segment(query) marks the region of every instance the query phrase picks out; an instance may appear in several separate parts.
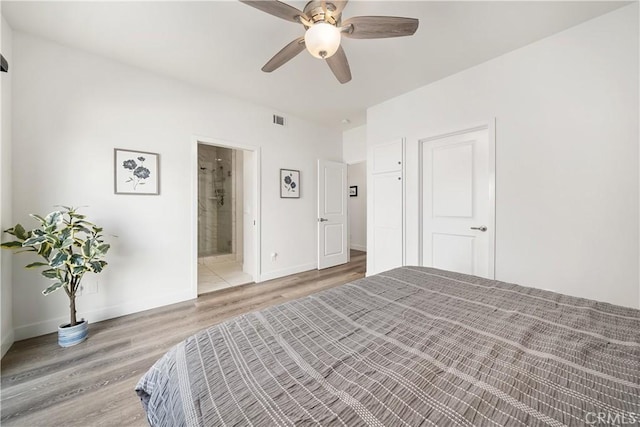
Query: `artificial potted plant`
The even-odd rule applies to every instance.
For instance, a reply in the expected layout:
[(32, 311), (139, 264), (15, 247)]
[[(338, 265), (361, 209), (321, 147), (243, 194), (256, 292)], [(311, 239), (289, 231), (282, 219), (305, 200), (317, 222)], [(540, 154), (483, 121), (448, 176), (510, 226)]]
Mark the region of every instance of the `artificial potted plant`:
[(85, 340), (88, 334), (88, 322), (82, 318), (78, 323), (76, 316), (76, 297), (83, 275), (88, 272), (100, 273), (108, 264), (102, 259), (109, 249), (110, 245), (103, 242), (102, 229), (85, 219), (85, 215), (79, 214), (75, 208), (62, 206), (62, 210), (52, 212), (44, 217), (35, 214), (29, 215), (40, 223), (38, 227), (28, 232), (20, 223), (4, 232), (15, 236), (16, 240), (2, 243), (2, 248), (13, 249), (19, 252), (34, 252), (45, 260), (42, 262), (33, 262), (24, 267), (29, 269), (45, 267), (41, 274), (54, 282), (41, 292), (46, 295), (63, 288), (70, 300), (70, 323), (58, 327), (58, 344), (63, 347), (75, 345)]

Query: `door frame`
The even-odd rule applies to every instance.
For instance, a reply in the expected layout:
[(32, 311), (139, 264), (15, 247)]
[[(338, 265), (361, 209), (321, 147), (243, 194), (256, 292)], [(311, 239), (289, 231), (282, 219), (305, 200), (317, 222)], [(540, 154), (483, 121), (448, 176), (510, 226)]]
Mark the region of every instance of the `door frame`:
[[(254, 259), (255, 264), (253, 267), (253, 279), (255, 283), (261, 282), (261, 197), (260, 189), (261, 175), (261, 148), (257, 146), (198, 135), (193, 135), (191, 139), (191, 194), (190, 199), (191, 209), (191, 281), (191, 293), (193, 298), (197, 298), (198, 294), (198, 177), (198, 144), (210, 145), (220, 147), (238, 150), (252, 151), (254, 154), (254, 179), (252, 184), (254, 188), (254, 199), (255, 227), (253, 227)], [(248, 232), (244, 228), (243, 233)], [(243, 185), (248, 185), (245, 181)]]
[(488, 236), (490, 249), (489, 258), (489, 278), (495, 279), (496, 226), (496, 217), (495, 213), (496, 203), (495, 191), (496, 181), (496, 134), (495, 129), (496, 121), (495, 117), (487, 121), (479, 124), (463, 127), (456, 130), (434, 134), (418, 140), (419, 182), (418, 181), (419, 217), (418, 231), (419, 235), (419, 246), (418, 251), (419, 261), (419, 265), (424, 266), (423, 255), (423, 228), (424, 214), (423, 209), (424, 199), (424, 167), (423, 163), (424, 149), (424, 144), (430, 142), (449, 137), (477, 131), (487, 130), (488, 134), (489, 186), (488, 190), (489, 204)]

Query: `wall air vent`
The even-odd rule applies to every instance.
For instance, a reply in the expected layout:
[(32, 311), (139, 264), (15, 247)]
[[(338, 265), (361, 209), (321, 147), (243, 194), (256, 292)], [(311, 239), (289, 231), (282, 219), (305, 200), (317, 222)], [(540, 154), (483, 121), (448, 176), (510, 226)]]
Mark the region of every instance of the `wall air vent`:
[(273, 117), (273, 124), (281, 126), (283, 126), (285, 125), (285, 121), (284, 117), (274, 114)]

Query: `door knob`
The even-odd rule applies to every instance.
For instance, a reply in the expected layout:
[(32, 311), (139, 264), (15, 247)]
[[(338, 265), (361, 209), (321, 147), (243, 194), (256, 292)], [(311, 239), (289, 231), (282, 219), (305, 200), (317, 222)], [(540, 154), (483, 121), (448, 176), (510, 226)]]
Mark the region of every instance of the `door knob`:
[(318, 218), (318, 222), (324, 222), (329, 221), (328, 219), (324, 218)]
[(484, 232), (488, 231), (486, 226), (480, 226), (478, 227), (470, 227), (470, 229), (474, 230), (478, 230)]

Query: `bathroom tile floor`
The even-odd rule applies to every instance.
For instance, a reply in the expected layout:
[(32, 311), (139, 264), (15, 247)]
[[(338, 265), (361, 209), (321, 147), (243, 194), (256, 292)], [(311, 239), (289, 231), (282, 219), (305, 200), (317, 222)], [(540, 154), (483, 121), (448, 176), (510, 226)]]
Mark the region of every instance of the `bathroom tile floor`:
[(239, 285), (253, 282), (253, 278), (242, 271), (242, 262), (230, 260), (216, 260), (216, 257), (207, 257), (198, 259), (198, 295)]

